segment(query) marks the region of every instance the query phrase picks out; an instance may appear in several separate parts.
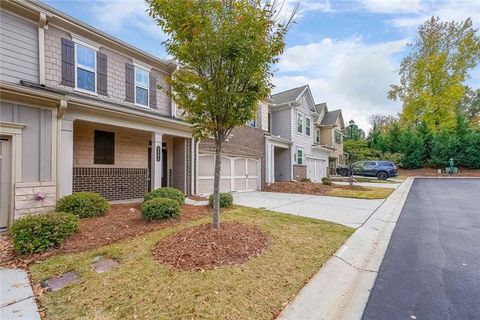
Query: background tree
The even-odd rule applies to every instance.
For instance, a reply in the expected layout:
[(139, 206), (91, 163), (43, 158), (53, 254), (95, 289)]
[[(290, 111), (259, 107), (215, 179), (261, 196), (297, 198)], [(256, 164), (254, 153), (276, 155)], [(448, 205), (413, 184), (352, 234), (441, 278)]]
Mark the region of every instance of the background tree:
[(480, 59), (480, 38), (476, 34), (477, 30), (473, 28), (471, 18), (461, 22), (442, 22), (437, 18), (433, 17), (418, 28), (418, 36), (411, 46), (411, 53), (403, 59), (399, 72), (401, 80), (399, 85), (392, 85), (388, 95), (390, 99), (403, 101), (403, 108), (402, 121), (408, 124), (417, 125), (422, 122), (432, 131), (455, 128), (456, 122), (457, 107), (464, 96), (465, 90), (464, 81), (469, 78), (469, 71), (473, 70)]
[(467, 88), (466, 92), (462, 100), (461, 100), (459, 108), (461, 112), (463, 112), (469, 121), (472, 122), (476, 120), (476, 118), (480, 113), (480, 89), (474, 90), (470, 88)]
[(360, 128), (358, 126), (354, 121), (355, 120), (350, 120), (348, 125), (345, 129), (345, 140), (361, 140), (365, 138), (365, 132)]
[(243, 125), (254, 116), (259, 101), (266, 99), (272, 87), (271, 80), (272, 75), (271, 68), (277, 61), (284, 48), (284, 38), (293, 20), (296, 10), (289, 17), (282, 19), (278, 11), (282, 4), (275, 1), (237, 0), (184, 0), (180, 1), (162, 0), (146, 0), (149, 14), (169, 37), (164, 43), (167, 53), (175, 58), (181, 66), (170, 81), (173, 89), (171, 97), (184, 111), (184, 117), (193, 127), (195, 137), (201, 139), (213, 137), (215, 144), (214, 203), (213, 225), (219, 228), (219, 189), (221, 162), (221, 152), (223, 144), (233, 128)]

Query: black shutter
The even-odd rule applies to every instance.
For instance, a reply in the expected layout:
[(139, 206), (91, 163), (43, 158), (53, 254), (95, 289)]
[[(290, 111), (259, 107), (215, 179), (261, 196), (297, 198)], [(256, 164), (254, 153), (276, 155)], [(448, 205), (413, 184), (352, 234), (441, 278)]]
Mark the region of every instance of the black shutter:
[(101, 95), (108, 95), (107, 90), (107, 57), (104, 53), (97, 52), (97, 93)]
[(135, 79), (133, 78), (135, 77), (134, 72), (134, 66), (130, 64), (126, 63), (126, 101), (129, 102), (134, 102)]
[(150, 75), (149, 80), (149, 107), (155, 109), (157, 109), (157, 94), (156, 96), (157, 90), (157, 82), (156, 78)]
[(98, 130), (94, 130), (94, 164), (114, 164), (115, 142), (115, 136), (113, 132), (107, 132)]
[(76, 86), (75, 85), (75, 46), (73, 41), (67, 39), (61, 38), (61, 48), (62, 70), (62, 79), (61, 84), (72, 87)]

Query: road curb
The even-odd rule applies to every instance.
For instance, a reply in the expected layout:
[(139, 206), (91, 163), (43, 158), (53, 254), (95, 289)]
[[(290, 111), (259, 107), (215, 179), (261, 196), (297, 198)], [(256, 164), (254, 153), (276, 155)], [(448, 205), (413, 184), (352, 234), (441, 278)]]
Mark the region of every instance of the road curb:
[(277, 320), (342, 319), (361, 319), (364, 310), (394, 229), (414, 179), (409, 176), (392, 194), (348, 240), (285, 308), (279, 316)]

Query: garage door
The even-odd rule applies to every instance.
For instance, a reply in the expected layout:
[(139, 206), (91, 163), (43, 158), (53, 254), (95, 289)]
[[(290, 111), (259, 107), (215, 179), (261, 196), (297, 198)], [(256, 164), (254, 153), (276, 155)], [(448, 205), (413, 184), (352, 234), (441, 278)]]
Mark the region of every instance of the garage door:
[(307, 177), (312, 181), (317, 182), (321, 181), (321, 179), (327, 175), (327, 173), (326, 168), (327, 168), (325, 160), (311, 159), (307, 159)]
[[(241, 157), (232, 157), (222, 156), (221, 167), (220, 192), (242, 191), (249, 191), (258, 190), (260, 187), (260, 160), (258, 159)], [(209, 194), (213, 192), (214, 176), (214, 170), (215, 156), (210, 154), (199, 154), (198, 181), (198, 188), (197, 192), (200, 194)]]

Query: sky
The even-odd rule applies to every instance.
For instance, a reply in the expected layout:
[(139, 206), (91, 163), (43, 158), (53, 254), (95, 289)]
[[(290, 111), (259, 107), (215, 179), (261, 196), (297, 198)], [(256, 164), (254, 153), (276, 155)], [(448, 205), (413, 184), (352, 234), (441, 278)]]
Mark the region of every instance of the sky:
[[(459, 21), (471, 17), (476, 28), (480, 28), (480, 0), (300, 0), (300, 9), (295, 22), (286, 39), (286, 47), (278, 64), (273, 67), (275, 87), (273, 93), (308, 84), (317, 103), (326, 102), (330, 111), (341, 107), (346, 124), (352, 119), (367, 132), (370, 127), (368, 119), (372, 114), (398, 114), (401, 110), (401, 103), (388, 100), (387, 95), (390, 85), (399, 82), (398, 70), (401, 60), (408, 52), (407, 44), (414, 40), (417, 27), (432, 16), (437, 16), (446, 21), (455, 20)], [(139, 48), (162, 58), (168, 58), (162, 44), (166, 37), (146, 12), (146, 6), (143, 0), (42, 0), (47, 4)], [(480, 88), (480, 67), (472, 72), (468, 84), (475, 88)], [(296, 4), (298, 0), (286, 0), (284, 10), (288, 10)]]

